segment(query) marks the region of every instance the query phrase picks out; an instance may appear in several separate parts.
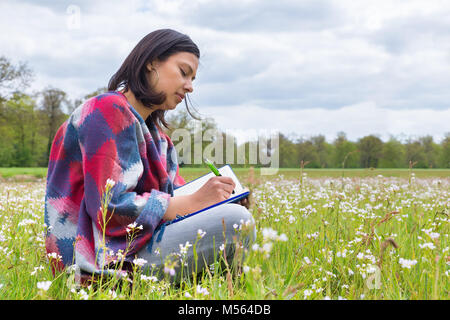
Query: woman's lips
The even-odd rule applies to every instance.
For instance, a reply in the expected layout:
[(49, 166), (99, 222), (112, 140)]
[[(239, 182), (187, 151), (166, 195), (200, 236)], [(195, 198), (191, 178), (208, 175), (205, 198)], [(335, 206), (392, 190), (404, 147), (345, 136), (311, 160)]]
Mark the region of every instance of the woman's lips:
[(184, 98), (184, 96), (178, 93), (175, 95), (179, 98), (179, 102), (181, 102)]

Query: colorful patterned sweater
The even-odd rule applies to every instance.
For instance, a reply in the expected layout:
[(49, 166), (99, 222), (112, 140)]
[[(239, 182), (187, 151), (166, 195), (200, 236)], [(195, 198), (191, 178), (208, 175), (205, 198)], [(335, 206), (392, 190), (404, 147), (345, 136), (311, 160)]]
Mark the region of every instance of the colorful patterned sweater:
[[(174, 189), (186, 183), (179, 174), (176, 150), (170, 138), (152, 123), (148, 126), (139, 114), (127, 101), (125, 96), (119, 92), (113, 91), (89, 99), (72, 113), (68, 120), (62, 124), (55, 136), (51, 150), (48, 168), (45, 202), (45, 222), (47, 226), (46, 249), (50, 256), (61, 256), (57, 261), (53, 259), (54, 271), (74, 264), (85, 274), (98, 273), (122, 251), (122, 255), (128, 249), (126, 261), (132, 260), (137, 252), (150, 240), (155, 229), (163, 222), (162, 218), (167, 208)], [(106, 213), (102, 216), (102, 199), (108, 179), (115, 181), (111, 191), (111, 199)], [(133, 223), (142, 226), (142, 230), (137, 229), (134, 240), (130, 243), (128, 226)], [(103, 221), (108, 221), (103, 231)]]

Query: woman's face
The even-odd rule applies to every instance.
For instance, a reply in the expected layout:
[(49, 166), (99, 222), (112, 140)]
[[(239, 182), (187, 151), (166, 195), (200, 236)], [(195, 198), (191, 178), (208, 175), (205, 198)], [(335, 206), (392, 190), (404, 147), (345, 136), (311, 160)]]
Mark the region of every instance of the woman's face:
[(195, 78), (199, 62), (197, 57), (193, 54), (188, 52), (179, 52), (172, 55), (165, 61), (156, 61), (151, 64), (147, 64), (147, 68), (149, 71), (148, 75), (150, 84), (154, 87), (156, 92), (164, 92), (166, 96), (165, 102), (161, 105), (155, 107), (155, 109), (159, 109), (168, 110), (175, 109), (178, 104), (185, 98), (185, 94), (193, 92), (193, 81)]

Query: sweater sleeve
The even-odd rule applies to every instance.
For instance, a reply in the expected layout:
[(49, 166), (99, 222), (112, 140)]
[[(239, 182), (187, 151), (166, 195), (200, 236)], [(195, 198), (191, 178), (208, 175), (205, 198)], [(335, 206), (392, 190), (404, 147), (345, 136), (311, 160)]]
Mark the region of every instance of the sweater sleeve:
[(107, 239), (106, 246), (114, 250), (125, 249), (127, 245), (127, 228), (129, 224), (134, 223), (138, 226), (142, 225), (143, 229), (139, 230), (129, 252), (131, 254), (138, 251), (151, 237), (167, 209), (170, 199), (170, 194), (154, 189), (139, 195), (134, 190), (143, 173), (143, 163), (140, 155), (136, 131), (139, 124), (137, 120), (121, 99), (113, 96), (99, 100), (93, 100), (84, 112), (78, 130), (80, 147), (83, 157), (82, 162), (84, 175), (85, 201), (86, 210), (97, 230), (102, 231), (102, 199), (108, 179), (114, 181), (106, 218), (107, 223), (104, 231)]

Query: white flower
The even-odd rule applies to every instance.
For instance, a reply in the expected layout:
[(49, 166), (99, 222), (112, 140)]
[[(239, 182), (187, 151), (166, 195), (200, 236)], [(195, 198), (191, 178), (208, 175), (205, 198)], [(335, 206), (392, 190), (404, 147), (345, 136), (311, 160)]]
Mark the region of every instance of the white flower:
[(265, 243), (262, 248), (262, 251), (268, 254), (269, 253), (270, 253), (273, 244), (270, 241), (269, 243)]
[(190, 241), (187, 241), (184, 246), (181, 244), (179, 244), (180, 250), (180, 252), (183, 256), (187, 254), (188, 249), (192, 246), (189, 242)]
[(126, 229), (127, 233), (129, 234), (130, 232), (134, 232), (136, 230), (143, 230), (143, 226), (141, 225), (137, 226), (137, 224), (138, 223), (134, 222), (130, 224), (129, 224)]
[(197, 235), (200, 239), (204, 237), (206, 233), (206, 231), (201, 230), (203, 229), (198, 229), (197, 234)]
[(222, 252), (225, 248), (225, 244), (222, 244), (219, 248), (220, 251)]
[(252, 246), (252, 250), (254, 251), (258, 251), (259, 249), (259, 244), (258, 243), (254, 243)]
[(191, 298), (192, 296), (189, 292), (185, 292), (184, 296), (187, 298)]
[(434, 244), (430, 242), (430, 243), (419, 244), (419, 247), (422, 248), (427, 248), (432, 249), (432, 250), (436, 248)]
[(248, 273), (250, 271), (250, 267), (248, 266), (244, 266), (243, 269), (244, 273)]
[(277, 231), (276, 231), (271, 228), (264, 228), (262, 231), (264, 240), (276, 240), (277, 236)]
[(154, 276), (148, 276), (140, 274), (142, 275), (140, 276), (141, 280), (146, 281), (156, 282), (159, 280)]
[(172, 267), (166, 267), (168, 266), (164, 267), (164, 271), (166, 274), (170, 274), (172, 276), (176, 275), (175, 274), (175, 269)]
[(41, 282), (37, 282), (37, 288), (44, 291), (48, 291), (48, 290), (50, 287), (52, 283), (52, 281), (43, 281)]
[(281, 234), (278, 238), (279, 241), (288, 241), (288, 239), (286, 235), (287, 234), (282, 233), (284, 234)]
[(42, 270), (45, 268), (42, 266), (38, 266), (40, 267), (36, 267), (35, 266), (34, 271), (31, 272), (31, 275), (35, 275), (37, 272), (38, 271)]
[(411, 260), (400, 258), (399, 261), (400, 265), (401, 263), (402, 268), (406, 268), (411, 269), (411, 267), (415, 265), (417, 262), (417, 260)]
[(302, 293), (304, 293), (304, 297), (305, 299), (310, 296), (313, 292), (312, 290), (307, 289)]
[(133, 260), (133, 264), (134, 264), (140, 267), (144, 266), (147, 262), (148, 261), (142, 258), (136, 258)]
[(199, 285), (197, 285), (196, 289), (197, 293), (204, 295), (208, 295), (209, 293), (207, 289), (208, 288), (203, 288)]
[(309, 258), (305, 256), (304, 258), (303, 258), (306, 264), (311, 264), (311, 262)]
[(116, 182), (113, 180), (108, 178), (106, 182), (106, 188), (109, 189), (113, 188)]
[(48, 253), (47, 256), (50, 260), (53, 259), (57, 260), (57, 261), (62, 259), (62, 256), (57, 254), (56, 252), (51, 252), (53, 253)]

